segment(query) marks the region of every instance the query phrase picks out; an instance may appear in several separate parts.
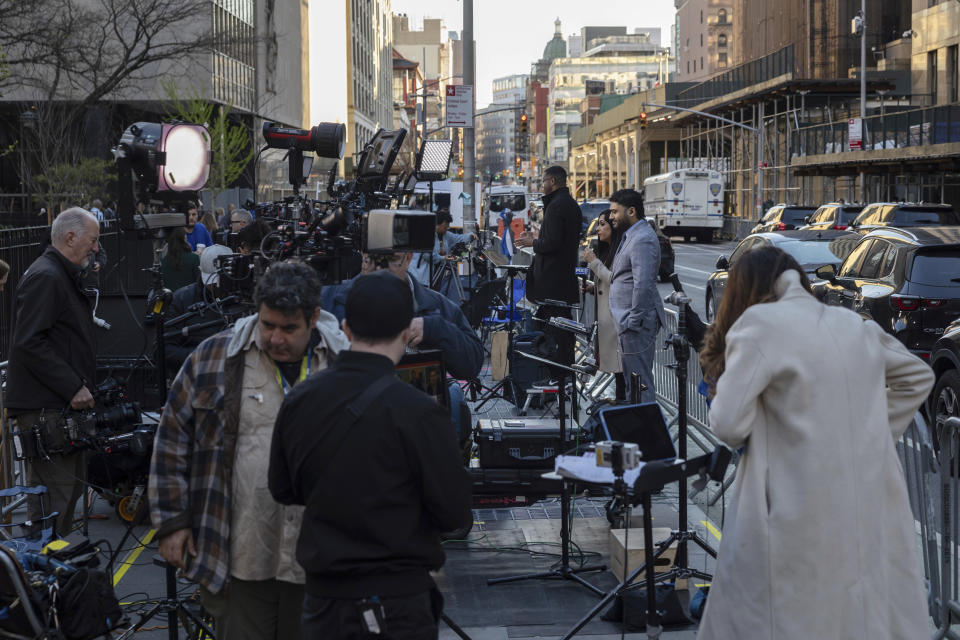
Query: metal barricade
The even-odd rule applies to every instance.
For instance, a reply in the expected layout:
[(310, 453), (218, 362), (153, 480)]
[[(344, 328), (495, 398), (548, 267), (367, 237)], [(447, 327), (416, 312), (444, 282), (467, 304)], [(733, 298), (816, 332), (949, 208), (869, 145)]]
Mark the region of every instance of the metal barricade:
[[(950, 417), (945, 423), (938, 438), (940, 445), (938, 460), (939, 464), (934, 475), (937, 481), (934, 486), (940, 496), (932, 496), (932, 502), (939, 505), (939, 514), (934, 508), (935, 520), (921, 511), (921, 531), (924, 516), (929, 527), (935, 522), (939, 530), (929, 534), (929, 551), (924, 550), (924, 569), (929, 585), (929, 596), (930, 612), (938, 628), (933, 640), (959, 640), (960, 635), (951, 628), (956, 624), (960, 624), (960, 610), (958, 580), (960, 576), (960, 563), (958, 559), (960, 531), (960, 419)], [(908, 488), (912, 488), (908, 474)]]
[[(5, 382), (8, 365), (8, 361), (2, 361), (0, 365), (0, 488), (4, 489), (25, 483), (26, 476), (23, 462), (16, 460), (12, 441), (9, 421), (6, 416), (5, 399)], [(9, 514), (24, 503), (26, 499), (25, 494), (14, 499), (0, 498), (0, 521), (9, 522)]]

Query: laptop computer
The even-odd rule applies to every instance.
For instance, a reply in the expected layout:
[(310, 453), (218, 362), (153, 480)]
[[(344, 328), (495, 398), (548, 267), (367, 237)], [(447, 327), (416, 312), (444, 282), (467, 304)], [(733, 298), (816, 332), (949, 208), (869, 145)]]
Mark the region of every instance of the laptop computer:
[(640, 451), (640, 459), (644, 462), (663, 460), (672, 460), (678, 456), (661, 410), (658, 404), (652, 402), (632, 405), (613, 406), (600, 411), (601, 424), (607, 440), (638, 444)]

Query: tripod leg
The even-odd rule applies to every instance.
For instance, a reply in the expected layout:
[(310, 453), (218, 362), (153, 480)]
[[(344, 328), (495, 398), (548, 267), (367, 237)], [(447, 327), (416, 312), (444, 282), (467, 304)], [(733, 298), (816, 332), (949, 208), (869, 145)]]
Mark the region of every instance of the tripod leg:
[(440, 618), (455, 634), (464, 640), (471, 640), (469, 636), (452, 620), (444, 613), (440, 613)]
[(647, 607), (647, 616), (646, 621), (648, 637), (655, 638), (659, 637), (659, 621), (656, 604), (655, 575), (655, 560), (653, 550), (653, 538), (650, 494), (646, 492), (641, 495), (644, 512), (644, 527), (645, 565), (650, 568), (646, 571)]

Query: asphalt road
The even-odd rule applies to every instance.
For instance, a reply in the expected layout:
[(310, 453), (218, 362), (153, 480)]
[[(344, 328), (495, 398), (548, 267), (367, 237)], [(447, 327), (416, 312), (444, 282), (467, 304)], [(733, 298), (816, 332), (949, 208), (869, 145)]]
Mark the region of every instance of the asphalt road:
[[(706, 282), (709, 276), (714, 270), (718, 256), (722, 255), (729, 256), (738, 243), (731, 241), (716, 241), (710, 244), (683, 241), (676, 239), (672, 242), (675, 253), (675, 271), (678, 275), (685, 292), (693, 300), (692, 307), (703, 318), (705, 314), (705, 308)], [(669, 283), (662, 283), (657, 286), (663, 296), (667, 296), (673, 289)]]

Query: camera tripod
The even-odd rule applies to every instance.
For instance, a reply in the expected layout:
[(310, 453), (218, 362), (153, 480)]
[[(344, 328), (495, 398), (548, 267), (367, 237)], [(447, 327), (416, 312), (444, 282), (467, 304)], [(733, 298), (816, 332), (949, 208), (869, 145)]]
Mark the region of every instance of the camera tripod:
[[(675, 372), (678, 384), (677, 420), (678, 424), (678, 459), (685, 460), (687, 456), (687, 440), (688, 430), (687, 419), (688, 367), (691, 346), (686, 337), (686, 307), (692, 300), (678, 289), (665, 300), (678, 307), (678, 319), (677, 332), (668, 336), (665, 348), (673, 348), (675, 360)], [(687, 542), (693, 542), (716, 560), (717, 553), (710, 544), (694, 531), (689, 530), (687, 501), (688, 495), (687, 482), (684, 480), (679, 482), (678, 529), (673, 531), (670, 537), (657, 549), (661, 553), (676, 541), (678, 546), (673, 566), (667, 571), (657, 577), (657, 581), (668, 581), (683, 578), (695, 577), (704, 580), (712, 580), (711, 574), (688, 568)]]
[[(623, 470), (614, 469), (617, 479), (614, 485), (615, 496), (625, 503), (640, 504), (643, 512), (644, 562), (615, 587), (604, 595), (602, 599), (563, 636), (562, 640), (568, 640), (574, 636), (616, 598), (626, 592), (639, 588), (646, 588), (647, 613), (646, 624), (648, 638), (659, 638), (662, 630), (659, 621), (656, 599), (656, 583), (664, 581), (671, 573), (655, 574), (656, 560), (663, 555), (678, 538), (677, 531), (654, 548), (651, 495), (662, 490), (668, 483), (677, 482), (683, 487), (689, 477), (696, 475), (721, 482), (732, 453), (724, 447), (718, 447), (715, 451), (689, 461), (680, 458), (670, 461), (654, 461), (646, 464), (632, 487), (632, 495), (628, 494), (628, 488), (623, 481)], [(711, 578), (706, 574), (693, 571), (692, 576)], [(644, 582), (638, 584), (634, 582), (645, 572)]]
[(179, 596), (177, 592), (176, 570), (160, 556), (154, 556), (153, 563), (165, 569), (166, 597), (157, 601), (146, 613), (141, 614), (140, 619), (120, 635), (116, 640), (127, 640), (132, 637), (148, 622), (156, 616), (163, 613), (167, 614), (168, 640), (179, 640), (179, 630), (178, 625), (182, 621), (187, 632), (187, 640), (215, 640), (215, 634), (202, 614), (192, 609), (188, 604), (192, 599)]
[[(579, 576), (579, 573), (607, 570), (605, 565), (597, 565), (571, 568), (569, 560), (570, 534), (570, 512), (571, 497), (568, 483), (565, 478), (561, 483), (560, 497), (561, 501), (561, 558), (559, 566), (543, 572), (488, 579), (486, 584), (491, 585), (534, 579), (559, 578), (575, 582), (585, 587), (597, 595), (603, 595), (603, 591)], [(550, 365), (559, 373), (558, 394), (559, 416), (559, 435), (562, 448), (567, 441), (566, 420), (566, 402), (565, 379), (567, 371), (575, 376), (578, 369), (557, 363), (532, 354), (518, 352), (524, 357)]]
[[(516, 306), (514, 282), (517, 274), (526, 272), (530, 267), (526, 265), (516, 265), (508, 264), (496, 267), (506, 270), (509, 278), (509, 301), (507, 321), (508, 342), (507, 347), (507, 362), (512, 365), (514, 354), (513, 338), (514, 338)], [(503, 378), (479, 398), (479, 403), (474, 408), (474, 412), (479, 412), (486, 403), (495, 398), (506, 398), (505, 391), (508, 387), (515, 404), (517, 395), (516, 387), (513, 377), (512, 366)]]

